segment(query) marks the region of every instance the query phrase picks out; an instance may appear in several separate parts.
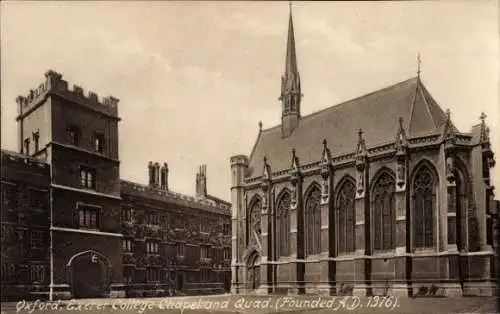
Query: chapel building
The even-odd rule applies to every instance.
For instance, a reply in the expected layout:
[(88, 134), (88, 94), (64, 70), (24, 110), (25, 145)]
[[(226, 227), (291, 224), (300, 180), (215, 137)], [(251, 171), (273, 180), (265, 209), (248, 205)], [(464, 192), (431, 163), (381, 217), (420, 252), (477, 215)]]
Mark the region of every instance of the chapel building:
[(469, 132), (462, 132), (454, 126), (449, 111), (443, 111), (424, 85), (420, 74), (382, 89), (305, 116), (301, 115), (302, 91), (297, 59), (292, 16), (290, 11), (285, 68), (281, 83), (281, 124), (265, 130), (260, 122), (258, 136), (249, 156), (239, 155), (231, 157), (232, 187), (232, 292), (237, 293), (323, 293), (333, 295), (492, 295), (494, 290), (494, 260), (492, 214), (495, 203), (490, 175), (494, 160), (484, 113)]

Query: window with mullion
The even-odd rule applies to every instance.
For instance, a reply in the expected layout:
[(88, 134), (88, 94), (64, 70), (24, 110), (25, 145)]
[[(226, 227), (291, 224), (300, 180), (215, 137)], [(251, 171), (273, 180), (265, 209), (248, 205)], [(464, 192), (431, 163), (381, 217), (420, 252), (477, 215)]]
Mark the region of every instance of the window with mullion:
[(83, 188), (90, 189), (96, 189), (96, 170), (92, 168), (85, 166), (81, 166), (80, 169), (80, 183)]
[(279, 228), (278, 237), (279, 245), (278, 254), (278, 258), (282, 256), (289, 256), (289, 237), (290, 227), (289, 216), (290, 204), (291, 198), (289, 193), (285, 193), (280, 199), (278, 203), (278, 230)]
[(414, 235), (413, 233), (414, 243), (416, 248), (432, 248), (435, 244), (434, 235), (434, 214), (436, 203), (435, 193), (436, 185), (436, 179), (428, 166), (422, 166), (418, 171), (413, 182), (413, 211)]
[(395, 230), (394, 212), (395, 208), (394, 200), (395, 184), (394, 176), (393, 176), (385, 170), (378, 178), (375, 183), (373, 191), (374, 202), (373, 203), (374, 207), (375, 207), (373, 211), (374, 215), (373, 219), (374, 223), (374, 251), (382, 251), (394, 249), (394, 243), (393, 238)]
[(338, 231), (337, 248), (339, 254), (342, 254), (354, 252), (355, 246), (354, 235), (355, 237), (355, 219), (354, 212), (355, 186), (352, 179), (351, 180), (347, 180), (342, 184), (336, 197), (336, 211), (338, 219), (337, 222)]
[(99, 229), (100, 225), (100, 209), (97, 207), (82, 205), (81, 204), (78, 208), (78, 224), (80, 228), (93, 229)]
[(320, 217), (320, 202), (321, 192), (318, 187), (313, 187), (308, 194), (306, 201), (306, 229), (307, 245), (306, 249), (307, 254), (316, 254), (320, 252), (320, 224), (321, 226)]

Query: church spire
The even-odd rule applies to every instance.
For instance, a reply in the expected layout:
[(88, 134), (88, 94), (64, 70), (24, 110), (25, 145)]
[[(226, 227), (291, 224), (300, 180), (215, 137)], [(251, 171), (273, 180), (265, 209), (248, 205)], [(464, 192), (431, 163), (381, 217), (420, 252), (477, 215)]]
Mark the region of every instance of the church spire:
[(295, 40), (294, 35), (293, 20), (291, 3), (290, 1), (289, 17), (288, 34), (287, 39), (286, 60), (285, 75), (287, 74), (292, 75), (297, 73), (298, 75), (298, 70), (296, 56)]
[(279, 99), (282, 103), (282, 135), (286, 137), (290, 136), (294, 130), (298, 125), (300, 117), (300, 103), (302, 95), (301, 93), (300, 78), (298, 70), (293, 22), (291, 3), (290, 1), (290, 7), (286, 53), (285, 68), (285, 72), (282, 77), (281, 94)]

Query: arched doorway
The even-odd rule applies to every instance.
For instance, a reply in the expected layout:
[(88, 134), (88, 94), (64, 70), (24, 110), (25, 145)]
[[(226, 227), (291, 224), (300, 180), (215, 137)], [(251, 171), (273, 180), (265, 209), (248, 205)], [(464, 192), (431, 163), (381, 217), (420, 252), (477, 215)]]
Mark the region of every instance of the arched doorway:
[(254, 290), (258, 288), (260, 285), (260, 258), (259, 253), (255, 252), (249, 257), (248, 268), (248, 282), (250, 290)]
[(99, 253), (92, 251), (86, 251), (75, 255), (71, 258), (67, 265), (69, 268), (71, 284), (74, 298), (96, 298), (107, 297), (109, 293), (109, 282), (111, 269), (111, 265), (108, 259)]

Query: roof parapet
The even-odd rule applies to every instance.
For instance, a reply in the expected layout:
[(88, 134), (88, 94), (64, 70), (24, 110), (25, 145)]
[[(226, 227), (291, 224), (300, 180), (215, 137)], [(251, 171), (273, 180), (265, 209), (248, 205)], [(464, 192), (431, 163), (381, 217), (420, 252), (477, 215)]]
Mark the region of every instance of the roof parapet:
[(67, 98), (72, 98), (94, 109), (116, 116), (118, 115), (117, 108), (119, 100), (112, 96), (103, 97), (101, 101), (98, 94), (92, 91), (90, 91), (86, 94), (84, 89), (80, 85), (75, 85), (70, 89), (68, 86), (68, 82), (62, 79), (62, 74), (56, 72), (52, 70), (48, 70), (45, 74), (45, 81), (39, 85), (36, 89), (31, 89), (26, 96), (19, 96), (15, 99), (19, 106), (19, 114), (26, 112), (50, 92), (54, 92), (66, 97)]

